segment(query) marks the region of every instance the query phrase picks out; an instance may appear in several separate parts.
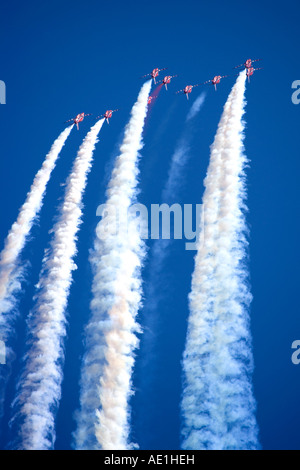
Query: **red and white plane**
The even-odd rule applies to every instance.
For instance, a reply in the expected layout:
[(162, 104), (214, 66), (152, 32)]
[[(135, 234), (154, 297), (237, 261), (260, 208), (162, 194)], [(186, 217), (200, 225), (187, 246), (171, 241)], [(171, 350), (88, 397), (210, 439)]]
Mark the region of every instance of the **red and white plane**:
[(254, 71), (261, 70), (263, 69), (261, 68), (256, 68), (250, 67), (249, 69), (248, 67), (246, 74), (248, 78), (249, 83), (250, 81), (250, 75), (251, 77), (254, 73)]
[(148, 99), (148, 106), (152, 101), (152, 100), (157, 98), (157, 96), (149, 96)]
[(239, 65), (233, 68), (238, 68), (243, 67), (248, 70), (248, 69), (252, 68), (253, 61), (254, 62), (262, 60), (260, 59), (247, 59), (244, 64)]
[(214, 85), (215, 89), (216, 90), (217, 90), (217, 86), (216, 85), (220, 83), (221, 79), (228, 77), (228, 75), (224, 76), (215, 76), (214, 78), (203, 83), (200, 85), (210, 84)]
[(103, 115), (97, 116), (97, 118), (95, 119), (105, 118), (108, 124), (109, 124), (109, 120), (112, 116), (113, 113), (119, 110), (117, 109), (115, 110), (107, 110)]
[(165, 85), (166, 91), (167, 89), (167, 84), (170, 84), (172, 78), (176, 77), (179, 75), (176, 75), (172, 76), (165, 76), (161, 83), (164, 85)]
[(176, 94), (180, 93), (181, 94), (185, 94), (187, 98), (188, 99), (189, 99), (189, 95), (192, 91), (193, 88), (198, 86), (201, 84), (197, 84), (195, 85), (189, 85), (187, 86), (182, 90), (177, 91)]
[(76, 124), (78, 131), (79, 129), (79, 123), (82, 122), (85, 116), (89, 116), (92, 114), (79, 113), (81, 114), (79, 114), (74, 118), (64, 122), (69, 122), (73, 121), (74, 124)]
[(158, 76), (160, 71), (166, 70), (166, 68), (161, 69), (157, 68), (154, 68), (152, 72), (141, 77), (144, 78), (150, 76), (151, 76), (151, 77), (154, 81), (155, 85), (156, 83), (156, 79)]

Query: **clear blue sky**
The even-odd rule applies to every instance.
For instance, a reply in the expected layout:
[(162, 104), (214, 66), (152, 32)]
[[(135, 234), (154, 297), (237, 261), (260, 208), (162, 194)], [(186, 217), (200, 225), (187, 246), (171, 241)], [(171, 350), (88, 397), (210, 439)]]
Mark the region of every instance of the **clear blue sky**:
[[(57, 448), (69, 448), (74, 424), (72, 415), (78, 404), (78, 383), (83, 327), (87, 320), (91, 278), (88, 256), (97, 222), (96, 207), (104, 201), (104, 191), (129, 113), (142, 83), (140, 77), (156, 67), (168, 67), (169, 74), (178, 74), (167, 91), (162, 90), (147, 122), (141, 165), (141, 202), (159, 203), (170, 160), (190, 106), (201, 90), (193, 89), (190, 102), (173, 92), (189, 84), (199, 83), (219, 74), (233, 73), (232, 67), (250, 57), (261, 58), (264, 70), (257, 72), (247, 87), (246, 152), (251, 162), (247, 171), (250, 238), (250, 264), (253, 301), (251, 314), (255, 363), (254, 385), (258, 406), (257, 415), (263, 449), (300, 449), (298, 424), (300, 417), (299, 395), (300, 368), (291, 363), (291, 343), (300, 337), (299, 306), (299, 191), (299, 107), (291, 103), (291, 83), (300, 77), (298, 45), (300, 3), (295, 1), (237, 0), (207, 2), (196, 0), (185, 2), (176, 0), (78, 1), (56, 1), (6, 2), (2, 4), (0, 22), (1, 56), (0, 80), (4, 80), (7, 88), (7, 105), (0, 105), (1, 136), (0, 141), (0, 240), (1, 246), (33, 179), (53, 141), (64, 127), (64, 121), (81, 112), (101, 114), (107, 109), (121, 108), (102, 130), (85, 198), (84, 222), (79, 237), (77, 264), (68, 310), (70, 323), (68, 335), (63, 395), (57, 419)], [(165, 295), (160, 307), (161, 324), (156, 352), (159, 359), (154, 380), (146, 390), (138, 389), (141, 371), (138, 367), (134, 378), (138, 393), (133, 400), (132, 437), (144, 448), (179, 449), (180, 362), (185, 338), (187, 303), (194, 253), (185, 251), (183, 244), (175, 241), (162, 278), (162, 288)], [(58, 203), (63, 194), (62, 186), (78, 148), (93, 119), (87, 117), (78, 131), (74, 129), (62, 154), (49, 186), (40, 220), (24, 253), (23, 260), (30, 260), (27, 283), (20, 305), (22, 316), (17, 328), (19, 355), (24, 350), (24, 319), (32, 305), (32, 296)], [(191, 161), (185, 175), (179, 203), (201, 203), (204, 178), (209, 158), (209, 151), (223, 107), (233, 82), (234, 77), (224, 80), (216, 93), (210, 88), (193, 137)], [(11, 381), (4, 425), (6, 431), (9, 417), (9, 402), (14, 394)], [(7, 434), (0, 444), (4, 448), (9, 438)], [(17, 375), (20, 366), (16, 363), (13, 378)], [(141, 394), (146, 404), (141, 410)], [(143, 277), (147, 283), (147, 266)]]

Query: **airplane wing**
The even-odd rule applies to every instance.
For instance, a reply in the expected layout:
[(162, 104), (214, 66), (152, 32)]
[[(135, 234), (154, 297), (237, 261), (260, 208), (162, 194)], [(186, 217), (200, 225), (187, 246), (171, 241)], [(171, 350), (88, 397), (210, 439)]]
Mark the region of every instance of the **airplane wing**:
[(206, 81), (197, 85), (193, 85), (196, 86), (203, 86), (201, 85), (211, 84), (212, 82), (212, 80), (207, 80), (209, 81)]

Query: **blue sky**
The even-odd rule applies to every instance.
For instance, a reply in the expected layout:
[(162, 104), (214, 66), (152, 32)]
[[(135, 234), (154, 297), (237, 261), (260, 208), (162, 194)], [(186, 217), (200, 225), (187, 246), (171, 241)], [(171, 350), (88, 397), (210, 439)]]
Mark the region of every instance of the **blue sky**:
[[(234, 73), (233, 68), (249, 57), (262, 59), (263, 70), (256, 73), (247, 86), (246, 131), (245, 146), (250, 165), (247, 171), (250, 239), (250, 270), (253, 299), (251, 313), (255, 366), (254, 383), (261, 443), (264, 449), (300, 449), (298, 425), (300, 413), (298, 394), (300, 383), (300, 369), (291, 362), (291, 343), (300, 337), (299, 312), (299, 200), (299, 106), (291, 104), (292, 82), (300, 78), (298, 54), (300, 4), (295, 1), (276, 2), (263, 0), (215, 2), (166, 0), (158, 1), (65, 1), (37, 2), (7, 2), (2, 5), (0, 22), (1, 52), (0, 79), (6, 82), (7, 105), (0, 105), (1, 134), (0, 143), (0, 240), (1, 246), (36, 173), (52, 143), (64, 127), (64, 121), (81, 112), (101, 114), (107, 109), (121, 108), (102, 129), (84, 201), (85, 209), (78, 245), (77, 265), (68, 308), (69, 326), (62, 400), (57, 419), (57, 448), (69, 448), (74, 424), (72, 415), (78, 404), (78, 383), (83, 327), (88, 318), (91, 276), (88, 256), (97, 222), (96, 207), (104, 201), (105, 187), (133, 104), (143, 82), (140, 77), (156, 67), (168, 67), (168, 73), (177, 74), (167, 92), (162, 90), (147, 121), (140, 170), (140, 201), (148, 204), (159, 203), (172, 155), (191, 105), (202, 89), (193, 89), (190, 101), (173, 93), (188, 84), (200, 83), (216, 75)], [(139, 388), (143, 374), (138, 357), (134, 380), (137, 393), (132, 402), (132, 436), (142, 448), (163, 449), (179, 449), (181, 374), (180, 362), (185, 338), (187, 303), (194, 253), (185, 251), (183, 243), (175, 241), (160, 282), (164, 297), (160, 305), (160, 329), (157, 335), (156, 358), (152, 365), (155, 377), (145, 390)], [(18, 340), (17, 346), (20, 357), (24, 346), (24, 320), (32, 304), (32, 297), (40, 268), (43, 251), (48, 245), (50, 228), (63, 192), (62, 186), (78, 148), (93, 119), (87, 117), (78, 131), (74, 129), (62, 153), (49, 185), (42, 214), (23, 255), (24, 262), (29, 260), (28, 277), (20, 303), (22, 316), (17, 326)], [(212, 87), (207, 87), (207, 98), (197, 120), (191, 143), (191, 155), (178, 202), (200, 204), (211, 145), (224, 104), (234, 81), (232, 76), (223, 81), (216, 94)], [(8, 441), (9, 404), (14, 394), (13, 381), (21, 367), (17, 362), (10, 386), (3, 429), (6, 435), (0, 443), (4, 448)], [(146, 265), (144, 273), (145, 284), (149, 275)]]

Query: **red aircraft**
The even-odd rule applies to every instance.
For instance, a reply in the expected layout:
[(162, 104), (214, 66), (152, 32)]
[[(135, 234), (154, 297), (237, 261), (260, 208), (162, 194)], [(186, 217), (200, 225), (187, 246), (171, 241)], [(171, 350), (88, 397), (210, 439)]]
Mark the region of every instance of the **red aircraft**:
[(113, 112), (115, 112), (119, 110), (117, 109), (115, 110), (107, 110), (103, 115), (97, 116), (97, 118), (95, 119), (105, 118), (108, 124), (109, 124), (109, 120), (112, 116)]
[(261, 70), (263, 69), (261, 68), (254, 68), (252, 67), (248, 69), (247, 70), (246, 74), (248, 78), (249, 83), (250, 81), (250, 75), (251, 77), (254, 73), (254, 71)]
[(180, 93), (184, 93), (186, 96), (188, 100), (188, 95), (191, 93), (193, 88), (199, 86), (199, 84), (195, 85), (192, 86), (190, 85), (187, 86), (182, 90), (177, 91), (176, 94)]
[(167, 84), (169, 84), (172, 78), (176, 77), (179, 75), (175, 75), (173, 76), (165, 76), (161, 83), (165, 85), (166, 91), (167, 89)]
[(152, 101), (153, 100), (157, 98), (157, 96), (149, 96), (148, 99), (148, 106)]
[(151, 77), (154, 81), (155, 85), (156, 83), (156, 79), (158, 76), (160, 71), (166, 70), (166, 68), (161, 69), (155, 68), (152, 72), (141, 77), (144, 78), (148, 76), (152, 76)]
[(228, 75), (224, 76), (216, 76), (211, 80), (209, 80), (201, 84), (201, 85), (210, 84), (214, 85), (215, 89), (216, 90), (217, 90), (217, 86), (216, 85), (220, 83), (221, 79), (228, 77)]
[(257, 59), (251, 60), (253, 59), (247, 59), (244, 64), (242, 64), (238, 66), (234, 67), (235, 68), (245, 67), (246, 70), (247, 68), (247, 70), (251, 68), (252, 68), (252, 63), (258, 61), (262, 60), (261, 59)]
[(69, 122), (73, 121), (74, 124), (76, 124), (78, 131), (79, 129), (79, 123), (82, 122), (85, 116), (89, 116), (92, 114), (88, 114), (83, 113), (79, 114), (74, 118), (64, 122)]

